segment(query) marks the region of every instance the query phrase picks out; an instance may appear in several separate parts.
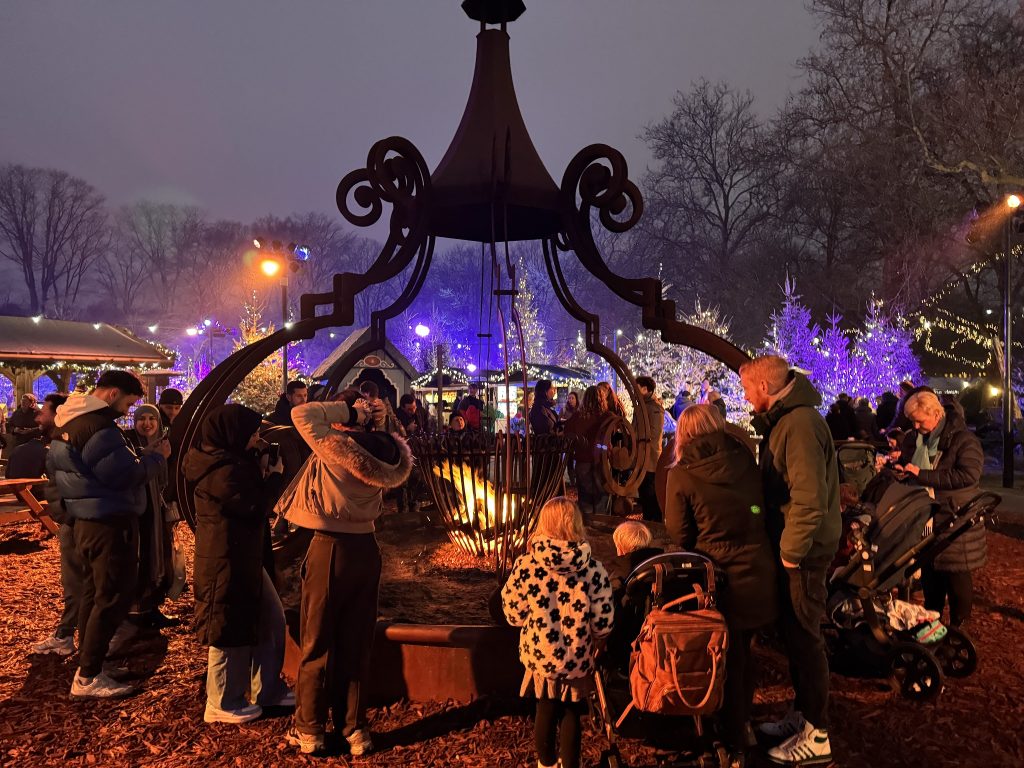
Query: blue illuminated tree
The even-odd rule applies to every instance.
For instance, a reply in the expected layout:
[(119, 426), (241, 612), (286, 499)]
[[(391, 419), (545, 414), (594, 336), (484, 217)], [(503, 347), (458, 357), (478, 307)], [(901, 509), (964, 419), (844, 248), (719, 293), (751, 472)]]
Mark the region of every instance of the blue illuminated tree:
[(876, 397), (886, 391), (895, 391), (902, 380), (919, 381), (921, 374), (920, 364), (911, 347), (913, 336), (902, 313), (890, 313), (886, 311), (882, 301), (873, 298), (869, 303), (863, 327), (856, 333), (854, 356), (859, 363), (865, 396)]
[(791, 365), (807, 371), (813, 371), (818, 355), (817, 346), (820, 341), (821, 330), (817, 324), (813, 323), (810, 311), (801, 301), (794, 282), (787, 276), (783, 287), (784, 295), (782, 309), (771, 314), (771, 326), (768, 337), (763, 346), (763, 352), (778, 355), (786, 359)]

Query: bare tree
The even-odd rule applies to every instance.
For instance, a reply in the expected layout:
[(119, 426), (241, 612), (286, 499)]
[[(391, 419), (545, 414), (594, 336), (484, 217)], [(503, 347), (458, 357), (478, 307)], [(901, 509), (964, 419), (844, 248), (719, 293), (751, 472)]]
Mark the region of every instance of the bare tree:
[(657, 251), (658, 261), (677, 284), (689, 286), (688, 302), (700, 297), (720, 305), (728, 314), (735, 314), (746, 291), (742, 278), (748, 263), (779, 202), (778, 182), (782, 158), (772, 137), (772, 127), (759, 120), (752, 108), (752, 95), (736, 93), (724, 84), (701, 81), (687, 94), (676, 94), (672, 115), (648, 127), (642, 133), (659, 165), (645, 176), (646, 210), (642, 226), (646, 244)]
[(978, 201), (987, 205), (999, 200), (1008, 189), (1024, 186), (1024, 127), (1020, 118), (1024, 91), (1024, 12), (1009, 0), (894, 0), (882, 3), (816, 0), (809, 6), (822, 22), (822, 47), (801, 61), (809, 82), (790, 113), (812, 131), (839, 139), (847, 151), (833, 145), (829, 152), (854, 159), (847, 188), (860, 196), (861, 210), (872, 209), (872, 217), (861, 217), (866, 235), (857, 246), (868, 262), (882, 260), (881, 293), (915, 303), (950, 279), (959, 279), (970, 262), (995, 258), (1002, 249), (992, 240), (987, 254), (979, 241), (971, 248), (965, 247), (960, 224)]
[(50, 310), (61, 316), (70, 311), (93, 264), (107, 246), (106, 216), (103, 197), (87, 182), (60, 171), (32, 168), (19, 165), (7, 165), (0, 169), (0, 254), (20, 267), (29, 294), (30, 310), (33, 314)]
[(182, 308), (197, 315), (204, 314), (221, 315), (242, 270), (252, 268), (244, 262), (243, 256), (249, 243), (247, 227), (237, 222), (221, 220), (210, 223), (204, 223), (199, 231), (197, 243), (182, 253), (181, 270), (181, 287), (178, 293)]
[(116, 227), (109, 247), (98, 262), (98, 282), (104, 293), (107, 306), (114, 310), (119, 321), (130, 321), (135, 318), (137, 307), (146, 300), (143, 294), (149, 279), (148, 264), (142, 252), (134, 247), (122, 228)]
[(153, 301), (163, 314), (170, 313), (177, 305), (180, 280), (188, 262), (187, 255), (190, 250), (198, 247), (203, 225), (203, 216), (197, 208), (154, 203), (143, 201), (121, 209), (118, 214), (118, 226), (127, 247), (132, 248), (147, 265)]

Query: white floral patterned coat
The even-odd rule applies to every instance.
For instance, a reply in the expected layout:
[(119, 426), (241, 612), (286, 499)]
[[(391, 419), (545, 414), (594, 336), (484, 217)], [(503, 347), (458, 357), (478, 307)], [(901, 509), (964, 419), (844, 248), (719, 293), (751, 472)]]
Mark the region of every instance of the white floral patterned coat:
[(609, 577), (603, 565), (592, 557), (589, 543), (542, 538), (533, 540), (530, 551), (518, 558), (502, 591), (504, 614), (511, 625), (522, 627), (519, 644), (520, 658), (527, 670), (545, 678), (572, 679), (585, 677), (593, 672), (597, 641), (611, 632), (614, 615), (614, 603)]

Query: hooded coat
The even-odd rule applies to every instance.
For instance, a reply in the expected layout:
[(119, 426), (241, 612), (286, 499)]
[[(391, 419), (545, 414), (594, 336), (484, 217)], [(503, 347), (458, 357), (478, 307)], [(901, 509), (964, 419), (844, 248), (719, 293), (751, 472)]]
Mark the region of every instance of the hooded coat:
[(580, 679), (593, 673), (598, 639), (611, 633), (614, 616), (614, 603), (609, 577), (602, 564), (592, 558), (590, 544), (583, 542), (538, 538), (532, 541), (529, 551), (517, 560), (502, 591), (503, 612), (510, 625), (522, 628), (519, 643), (520, 659), (529, 672), (540, 678), (560, 680)]
[[(949, 523), (956, 509), (965, 504), (980, 492), (980, 484), (984, 463), (984, 456), (980, 440), (967, 428), (961, 413), (954, 406), (947, 406), (944, 425), (938, 439), (938, 461), (931, 470), (921, 469), (916, 477), (908, 475), (908, 481), (934, 489), (936, 503), (934, 526), (939, 527)], [(940, 571), (967, 572), (981, 568), (987, 561), (987, 545), (985, 527), (976, 524), (964, 533), (934, 559), (934, 567)], [(900, 466), (911, 462), (916, 448), (917, 430), (911, 430), (905, 437), (901, 446)]]
[(726, 574), (718, 602), (731, 627), (742, 630), (759, 628), (773, 621), (777, 615), (776, 565), (765, 527), (764, 500), (758, 468), (749, 450), (738, 440), (723, 432), (698, 436), (687, 444), (678, 463), (668, 470), (665, 515), (665, 523), (670, 539), (681, 548), (702, 553), (711, 558)]
[(292, 412), (295, 428), (314, 454), (300, 476), (281, 498), (278, 509), (293, 524), (308, 529), (357, 534), (373, 533), (382, 508), (383, 491), (404, 485), (412, 470), (413, 461), (410, 449), (404, 440), (386, 432), (342, 431), (334, 428), (332, 424), (349, 424), (353, 413), (344, 402), (314, 402), (295, 407)]
[(196, 515), (194, 573), (196, 628), (201, 643), (217, 647), (255, 646), (263, 581), (262, 570), (273, 572), (268, 521), (271, 506), (280, 491), (281, 474), (271, 474), (265, 480), (255, 454), (246, 450), (247, 441), (260, 427), (261, 415), (236, 403), (213, 409), (203, 426), (201, 444), (187, 453), (182, 464), (186, 479), (194, 492)]
[(821, 403), (821, 396), (803, 374), (791, 370), (789, 382), (766, 412), (755, 414), (751, 424), (761, 434), (760, 463), (766, 510), (766, 525), (770, 540), (779, 547), (782, 557), (790, 563), (828, 564), (837, 552), (842, 526), (839, 496), (839, 472), (834, 443), (828, 426), (817, 410)]
[(167, 469), (163, 455), (156, 453), (138, 456), (115, 421), (122, 415), (101, 399), (91, 395), (75, 394), (56, 410), (54, 435), (46, 459), (47, 473), (54, 481), (67, 513), (71, 518), (104, 521), (138, 517), (146, 510), (148, 483)]

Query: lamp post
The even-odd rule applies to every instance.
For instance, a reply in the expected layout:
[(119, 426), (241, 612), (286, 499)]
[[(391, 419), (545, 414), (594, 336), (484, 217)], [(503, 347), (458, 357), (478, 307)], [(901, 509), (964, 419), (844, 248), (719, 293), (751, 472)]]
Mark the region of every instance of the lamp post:
[[(282, 314), (282, 327), (288, 327), (288, 293), (289, 272), (297, 272), (300, 267), (309, 257), (310, 251), (307, 246), (290, 243), (284, 248), (279, 240), (267, 241), (261, 238), (254, 238), (253, 244), (263, 255), (259, 262), (259, 267), (265, 276), (272, 278), (280, 274)], [(288, 378), (288, 344), (285, 340), (282, 350), (282, 391), (287, 390)]]
[(1015, 231), (1020, 229), (1024, 220), (1018, 211), (1022, 201), (1018, 194), (1009, 194), (1004, 201), (1009, 211), (1006, 221), (1004, 236), (1003, 291), (1003, 361), (1002, 404), (1003, 432), (1003, 474), (1002, 483), (1004, 488), (1012, 488), (1014, 484), (1014, 418), (1012, 376), (1012, 313), (1011, 302), (1012, 254)]
[[(616, 329), (613, 339), (613, 351), (617, 359), (618, 357), (618, 339), (623, 333), (621, 329)], [(618, 389), (618, 384), (617, 371), (613, 369), (613, 389), (616, 393)]]

